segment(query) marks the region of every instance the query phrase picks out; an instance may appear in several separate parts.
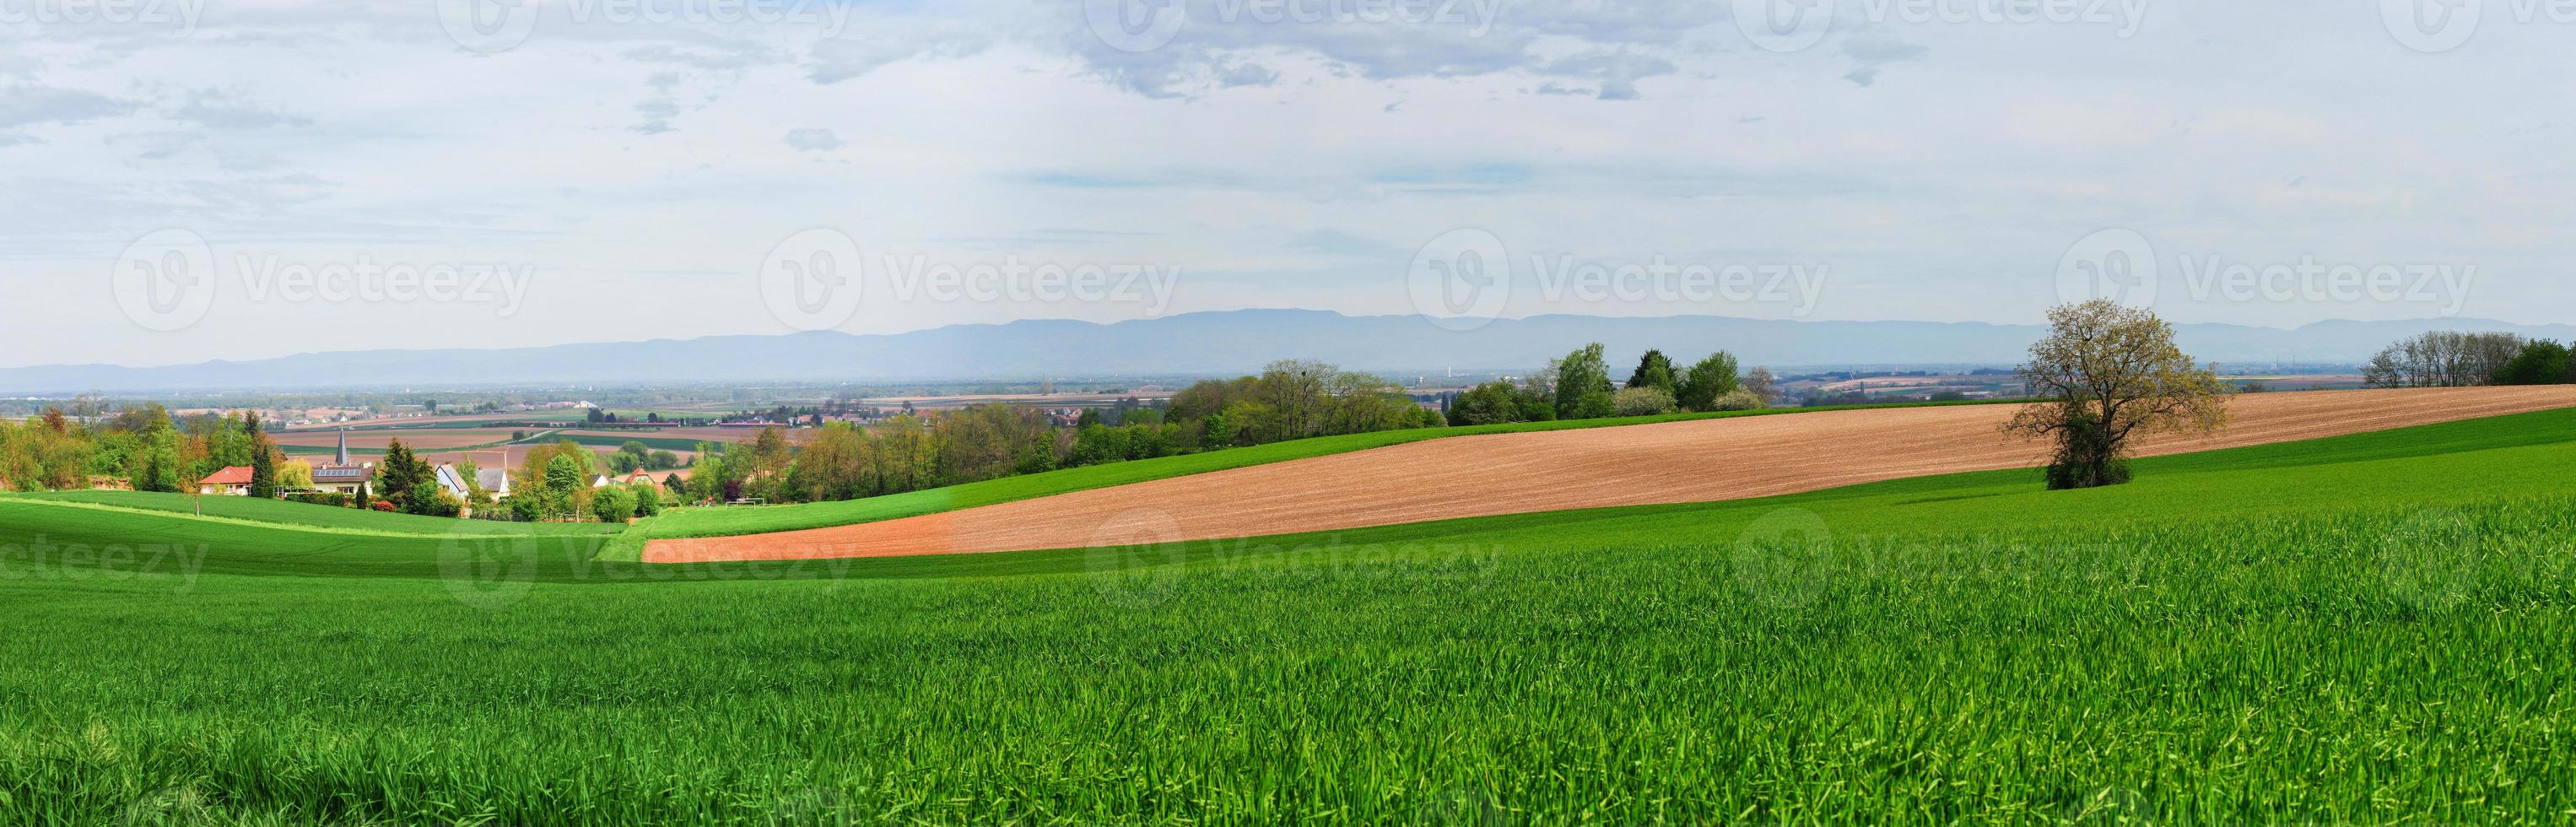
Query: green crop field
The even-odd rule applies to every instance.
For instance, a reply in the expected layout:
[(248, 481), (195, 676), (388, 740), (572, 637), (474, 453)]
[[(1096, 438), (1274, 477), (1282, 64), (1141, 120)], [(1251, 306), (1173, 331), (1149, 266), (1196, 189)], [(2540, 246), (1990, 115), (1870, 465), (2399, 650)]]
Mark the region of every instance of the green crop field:
[(1848, 410), (1990, 404), (1996, 401), (1938, 403), (1902, 403), (1767, 410), (1414, 429), (1311, 438), (1173, 456), (1064, 469), (856, 500), (754, 508), (736, 507), (674, 508), (640, 523), (612, 546), (610, 556), (639, 560), (644, 544), (652, 539), (733, 536), (848, 525), (963, 509), (1080, 491), (1370, 449), (1449, 437), (1610, 427), (1665, 422)]
[(0, 824), (114, 824), (1641, 823), (2564, 823), (2576, 785), (2576, 548), (2576, 412), (2561, 411), (2139, 462), (2135, 485), (2046, 493), (2027, 471), (1930, 477), (1748, 502), (1527, 515), (1177, 547), (743, 565), (661, 566), (595, 561), (602, 537), (353, 536), (0, 498), (0, 594), (12, 610), (0, 642)]
[(0, 503), (24, 502), (195, 514), (229, 520), (312, 528), (440, 536), (463, 535), (589, 535), (615, 533), (625, 527), (599, 524), (509, 523), (476, 520), (468, 521), (243, 497), (86, 490), (0, 495)]

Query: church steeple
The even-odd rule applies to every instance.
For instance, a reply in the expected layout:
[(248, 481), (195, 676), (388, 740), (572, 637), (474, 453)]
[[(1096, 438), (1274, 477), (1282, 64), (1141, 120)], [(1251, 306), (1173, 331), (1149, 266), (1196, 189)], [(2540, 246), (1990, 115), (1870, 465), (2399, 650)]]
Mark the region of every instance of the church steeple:
[(351, 464), (347, 440), (347, 428), (339, 428), (339, 443), (336, 464), (344, 466)]

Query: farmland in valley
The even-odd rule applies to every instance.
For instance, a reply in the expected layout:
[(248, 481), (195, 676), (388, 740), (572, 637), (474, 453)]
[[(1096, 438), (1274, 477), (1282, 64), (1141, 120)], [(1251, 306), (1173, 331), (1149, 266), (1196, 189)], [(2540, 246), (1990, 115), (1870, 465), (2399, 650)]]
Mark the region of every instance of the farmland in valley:
[[(1078, 546), (1127, 531), (1166, 541), (1340, 529), (1535, 511), (1737, 499), (1938, 473), (2025, 467), (2044, 463), (2045, 446), (2010, 440), (1998, 431), (2016, 406), (1976, 405), (1800, 413), (1440, 439), (1016, 501), (794, 533), (684, 539), (689, 528), (723, 532), (712, 516), (678, 515), (641, 533), (654, 538), (643, 559), (660, 562), (985, 552)], [(2154, 440), (2142, 446), (2146, 456), (2270, 443), (2576, 405), (2576, 387), (2536, 387), (2260, 394), (2239, 399), (2231, 429), (2213, 438)]]
[(1470, 823), (1654, 822), (2493, 823), (2559, 812), (2576, 773), (2563, 756), (2576, 714), (2564, 653), (2576, 648), (2576, 493), (2555, 482), (2576, 460), (2576, 412), (2561, 410), (2139, 461), (2139, 482), (2098, 491), (2045, 493), (2028, 470), (1920, 477), (1764, 499), (1499, 516), (1263, 539), (976, 555), (657, 566), (599, 561), (602, 537), (375, 536), (0, 497), (1, 591), (16, 608), (0, 659), (0, 821), (11, 823), (1051, 823), (1100, 821)]

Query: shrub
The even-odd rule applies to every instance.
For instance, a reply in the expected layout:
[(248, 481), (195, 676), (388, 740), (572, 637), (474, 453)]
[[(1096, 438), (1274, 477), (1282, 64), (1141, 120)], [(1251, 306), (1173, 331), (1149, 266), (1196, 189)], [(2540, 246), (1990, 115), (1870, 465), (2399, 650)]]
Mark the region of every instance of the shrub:
[(622, 523), (636, 516), (637, 506), (635, 495), (624, 487), (609, 487), (598, 491), (592, 502), (592, 513), (602, 521), (609, 523)]
[(660, 489), (657, 485), (647, 482), (640, 482), (629, 485), (628, 489), (634, 501), (634, 509), (636, 516), (647, 517), (657, 516), (661, 511), (663, 506)]
[(1662, 415), (1672, 413), (1676, 408), (1673, 396), (1660, 388), (1649, 386), (1624, 388), (1615, 395), (1616, 414), (1623, 417)]
[(414, 486), (404, 497), (403, 511), (414, 515), (454, 518), (462, 513), (465, 505), (462, 499), (434, 484)]
[(373, 511), (389, 513), (397, 513), (400, 511), (393, 502), (380, 500), (372, 503), (369, 507)]
[(1770, 406), (1761, 396), (1750, 391), (1739, 389), (1718, 398), (1711, 404), (1710, 411), (1744, 411), (1765, 409)]

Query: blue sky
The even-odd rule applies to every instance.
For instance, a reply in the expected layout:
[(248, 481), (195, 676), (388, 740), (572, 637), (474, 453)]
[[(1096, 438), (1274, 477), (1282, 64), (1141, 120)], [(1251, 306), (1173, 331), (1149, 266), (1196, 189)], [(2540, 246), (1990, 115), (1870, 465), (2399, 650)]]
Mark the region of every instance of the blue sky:
[[(1611, 2), (1604, 0), (1194, 0), (1162, 17), (1136, 0), (828, 4), (795, 0), (440, 0), (308, 3), (279, 0), (8, 0), (0, 6), (1, 365), (88, 362), (158, 364), (372, 347), (488, 347), (832, 328), (870, 333), (1032, 317), (1113, 320), (1254, 306), (1413, 314), (1428, 250), (1479, 249), (1508, 293), (1477, 312), (2030, 322), (2068, 295), (2067, 274), (2111, 268), (2156, 289), (2126, 294), (2180, 321), (2292, 326), (2320, 320), (2479, 316), (2531, 323), (2571, 321), (2568, 43), (2576, 24), (2502, 1), (2410, 34), (2388, 14), (2422, 1), (1852, 0), (1806, 18), (1769, 17), (1797, 1)], [(201, 306), (140, 322), (115, 280), (138, 263), (196, 263), (214, 270)], [(370, 269), (453, 273), (445, 292), (295, 293), (292, 274)], [(859, 296), (787, 312), (766, 275), (822, 253)], [(1022, 288), (1032, 272), (1098, 276), (1084, 289)], [(922, 284), (962, 271), (968, 290)]]

